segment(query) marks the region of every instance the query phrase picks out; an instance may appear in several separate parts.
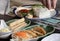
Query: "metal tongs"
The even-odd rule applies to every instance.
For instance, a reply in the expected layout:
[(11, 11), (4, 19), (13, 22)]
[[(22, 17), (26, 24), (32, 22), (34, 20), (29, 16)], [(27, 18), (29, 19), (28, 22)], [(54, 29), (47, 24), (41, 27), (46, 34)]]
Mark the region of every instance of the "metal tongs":
[(48, 25), (56, 27), (60, 27), (60, 22), (59, 22), (55, 24), (50, 22), (46, 22), (42, 20), (38, 20), (38, 21), (33, 22), (39, 24), (41, 23), (47, 25)]
[(4, 12), (4, 14), (5, 16), (7, 11), (9, 0), (7, 0), (6, 6)]

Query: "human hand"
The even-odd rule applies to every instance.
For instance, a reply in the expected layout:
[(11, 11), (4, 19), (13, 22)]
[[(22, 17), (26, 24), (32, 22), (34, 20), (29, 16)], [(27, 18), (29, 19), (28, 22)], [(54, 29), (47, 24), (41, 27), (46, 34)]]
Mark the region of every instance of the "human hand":
[(39, 0), (49, 9), (53, 9), (51, 8), (55, 9), (56, 7), (57, 0)]

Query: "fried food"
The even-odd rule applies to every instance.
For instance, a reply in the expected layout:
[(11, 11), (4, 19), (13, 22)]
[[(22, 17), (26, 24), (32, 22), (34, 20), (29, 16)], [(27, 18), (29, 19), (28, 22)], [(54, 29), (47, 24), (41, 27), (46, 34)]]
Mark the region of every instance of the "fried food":
[(43, 34), (44, 36), (46, 33), (46, 32), (42, 27), (36, 26), (34, 29), (34, 30), (39, 32)]
[(45, 29), (39, 26), (36, 26), (30, 29), (25, 29), (19, 32), (15, 33), (16, 38), (17, 36), (21, 39), (28, 39), (26, 40), (36, 38), (42, 36), (46, 34), (46, 31), (44, 30)]
[(30, 30), (40, 36), (44, 35), (43, 34), (39, 32), (34, 30), (35, 29), (32, 29)]
[(30, 30), (25, 30), (25, 32), (30, 33), (28, 34), (32, 35), (33, 38), (38, 36)]

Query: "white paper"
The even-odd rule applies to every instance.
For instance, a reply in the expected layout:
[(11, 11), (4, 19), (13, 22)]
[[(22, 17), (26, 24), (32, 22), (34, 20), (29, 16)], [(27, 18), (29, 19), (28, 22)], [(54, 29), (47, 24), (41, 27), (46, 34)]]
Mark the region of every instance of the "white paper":
[(0, 20), (0, 30), (4, 28), (8, 27), (5, 21), (4, 20)]
[(51, 34), (53, 35), (48, 36), (41, 40), (42, 41), (60, 41), (60, 34), (56, 33), (55, 34)]

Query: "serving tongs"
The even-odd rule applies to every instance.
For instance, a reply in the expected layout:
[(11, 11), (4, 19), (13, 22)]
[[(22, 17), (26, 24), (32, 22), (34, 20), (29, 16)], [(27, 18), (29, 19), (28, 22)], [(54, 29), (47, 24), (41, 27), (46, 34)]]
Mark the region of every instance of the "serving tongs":
[(5, 5), (4, 15), (3, 19), (5, 20), (5, 16), (8, 16), (6, 14), (8, 6), (8, 4), (9, 0), (7, 0), (6, 7)]
[(42, 25), (45, 24), (43, 25), (47, 25), (55, 27), (56, 29), (60, 29), (60, 22), (58, 22), (55, 24), (47, 21), (41, 20), (36, 20), (38, 21), (33, 22), (38, 24), (42, 23)]

